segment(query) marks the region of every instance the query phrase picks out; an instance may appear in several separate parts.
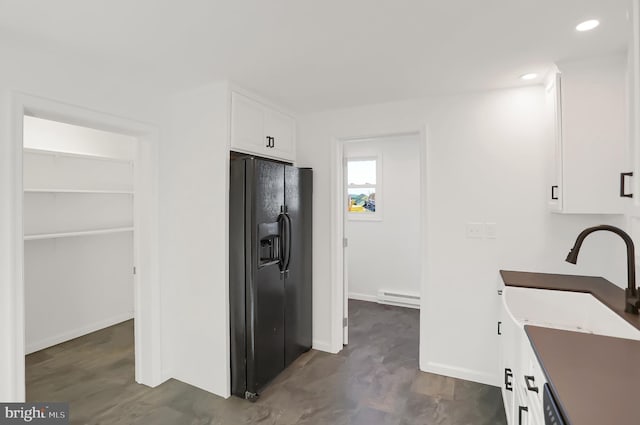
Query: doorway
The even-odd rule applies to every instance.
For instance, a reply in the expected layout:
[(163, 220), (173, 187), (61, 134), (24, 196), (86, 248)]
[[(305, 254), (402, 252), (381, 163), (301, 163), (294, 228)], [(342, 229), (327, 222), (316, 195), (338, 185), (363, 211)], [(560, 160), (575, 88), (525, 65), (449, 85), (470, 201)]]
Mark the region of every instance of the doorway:
[[(9, 399), (13, 401), (24, 401), (26, 397), (25, 384), (25, 354), (51, 342), (41, 339), (36, 345), (26, 340), (27, 330), (25, 310), (27, 306), (25, 280), (25, 245), (37, 240), (62, 239), (48, 236), (63, 236), (67, 238), (87, 236), (124, 236), (128, 233), (135, 271), (131, 268), (128, 273), (133, 276), (130, 289), (133, 293), (133, 303), (135, 342), (135, 381), (154, 387), (162, 382), (160, 355), (160, 301), (157, 277), (157, 206), (156, 184), (157, 130), (147, 125), (101, 113), (24, 94), (15, 93), (13, 97), (13, 124), (12, 129), (14, 153), (11, 162), (15, 184), (15, 198), (11, 200), (14, 235), (13, 251), (15, 256), (14, 267), (10, 270), (13, 284), (12, 291), (13, 309), (8, 312), (8, 329), (12, 332), (15, 343), (10, 345), (11, 361), (8, 365)], [(130, 137), (137, 141), (133, 154), (132, 187), (128, 189), (104, 191), (88, 189), (83, 193), (81, 189), (67, 188), (67, 193), (55, 192), (56, 187), (43, 184), (53, 182), (43, 179), (41, 187), (30, 186), (30, 181), (23, 177), (24, 165), (33, 159), (27, 158), (24, 150), (25, 122), (33, 118), (49, 120)], [(40, 213), (37, 206), (46, 197), (77, 196), (83, 194), (94, 198), (100, 195), (122, 195), (132, 197), (130, 208), (132, 219), (128, 226), (110, 226), (100, 229), (88, 227), (77, 231), (98, 231), (93, 235), (73, 234), (76, 230), (47, 233), (44, 226), (39, 229), (31, 225), (37, 221), (32, 219)], [(63, 213), (55, 221), (41, 213), (45, 221), (62, 223), (71, 217)], [(66, 208), (74, 210), (74, 201)], [(93, 308), (90, 301), (84, 308)], [(24, 230), (30, 232), (26, 241)], [(37, 201), (25, 197), (42, 198)], [(39, 158), (46, 163), (50, 160)], [(33, 212), (34, 217), (27, 216)]]
[(419, 309), (421, 305), (423, 262), (423, 206), (425, 197), (424, 148), (424, 132), (409, 133), (338, 140), (337, 156), (340, 197), (336, 204), (339, 219), (338, 236), (343, 241), (338, 258), (341, 308), (338, 312), (342, 323), (341, 344), (349, 344), (349, 304), (357, 306), (359, 311), (364, 309), (360, 301), (373, 302), (383, 305)]
[[(73, 398), (68, 395), (47, 392), (53, 389), (72, 387), (65, 380), (71, 369), (79, 368), (84, 359), (94, 363), (105, 355), (93, 355), (86, 359), (88, 350), (92, 352), (103, 346), (107, 328), (118, 329), (118, 350), (133, 352), (134, 284), (133, 234), (134, 226), (134, 169), (137, 140), (133, 137), (25, 115), (23, 131), (23, 212), (25, 303), (25, 332), (27, 391), (27, 401)], [(64, 373), (56, 380), (43, 377), (55, 375), (55, 368)], [(106, 350), (115, 353), (116, 343), (106, 344)], [(35, 359), (47, 358), (46, 368)], [(128, 368), (131, 382), (135, 373)], [(102, 337), (96, 341), (96, 333)]]

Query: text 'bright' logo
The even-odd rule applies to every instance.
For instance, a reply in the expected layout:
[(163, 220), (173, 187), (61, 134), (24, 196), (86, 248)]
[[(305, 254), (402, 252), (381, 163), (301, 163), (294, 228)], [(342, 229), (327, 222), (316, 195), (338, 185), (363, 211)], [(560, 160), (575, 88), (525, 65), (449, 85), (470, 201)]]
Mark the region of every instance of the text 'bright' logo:
[(37, 410), (35, 406), (29, 409), (19, 408), (21, 409), (11, 409), (7, 406), (5, 406), (5, 419), (22, 419), (26, 422), (30, 422), (34, 419), (47, 419), (46, 410), (45, 406)]
[(4, 412), (4, 417), (0, 417), (0, 425), (8, 424), (29, 423), (33, 422), (33, 425), (38, 424), (68, 424), (68, 403), (54, 403), (50, 405), (43, 403), (1, 403), (3, 408), (0, 412)]

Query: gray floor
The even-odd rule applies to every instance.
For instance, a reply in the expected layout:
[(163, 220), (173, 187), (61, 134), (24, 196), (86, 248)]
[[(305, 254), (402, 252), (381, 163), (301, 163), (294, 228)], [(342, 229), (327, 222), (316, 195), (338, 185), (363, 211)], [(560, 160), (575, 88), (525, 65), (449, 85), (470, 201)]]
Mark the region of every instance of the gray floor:
[(133, 325), (130, 321), (27, 356), (27, 399), (31, 401), (70, 401), (72, 424), (176, 424), (223, 424), (227, 425), (248, 424), (364, 424), (368, 425), (387, 424), (492, 425), (506, 424), (499, 389), (465, 381), (418, 372), (418, 311), (350, 300), (350, 344), (338, 356), (312, 351), (304, 355), (276, 379), (254, 404), (235, 398), (225, 400), (172, 379), (154, 390), (137, 384), (133, 380)]

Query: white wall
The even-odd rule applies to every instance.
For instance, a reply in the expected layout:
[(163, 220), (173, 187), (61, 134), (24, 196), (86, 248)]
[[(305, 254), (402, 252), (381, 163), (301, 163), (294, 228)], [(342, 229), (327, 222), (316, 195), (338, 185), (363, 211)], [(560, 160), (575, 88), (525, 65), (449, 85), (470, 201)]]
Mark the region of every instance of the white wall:
[(3, 36), (0, 40), (0, 55), (2, 62), (0, 69), (0, 200), (0, 291), (0, 399), (4, 401), (20, 400), (22, 396), (17, 383), (20, 379), (21, 370), (14, 355), (17, 339), (14, 319), (16, 311), (14, 286), (20, 272), (16, 267), (16, 254), (13, 243), (21, 235), (21, 229), (16, 226), (18, 218), (14, 215), (18, 194), (15, 190), (17, 186), (15, 142), (12, 132), (12, 101), (14, 92), (22, 92), (68, 104), (159, 127), (164, 121), (167, 95), (162, 87), (152, 82), (148, 75), (137, 72), (134, 67), (123, 67), (117, 62), (103, 63), (95, 57), (84, 57), (73, 53), (61, 54), (38, 41), (31, 43), (22, 43), (15, 39)]
[(129, 319), (133, 318), (133, 237), (131, 232), (69, 238), (25, 241), (25, 288), (26, 352), (30, 353)]
[(182, 93), (172, 99), (171, 134), (176, 143), (162, 145), (160, 185), (163, 189), (160, 201), (163, 242), (161, 246), (161, 274), (164, 282), (163, 309), (166, 313), (163, 323), (169, 343), (167, 352), (171, 376), (224, 397), (230, 394), (229, 381), (228, 258), (227, 216), (228, 212), (228, 97), (226, 84), (217, 84)]
[[(602, 223), (624, 225), (622, 217), (554, 215), (546, 210), (547, 189), (545, 174), (551, 137), (551, 123), (545, 119), (543, 87), (526, 88), (383, 104), (314, 114), (301, 118), (298, 156), (301, 165), (314, 167), (314, 345), (330, 346), (341, 337), (331, 322), (332, 272), (336, 266), (333, 260), (331, 233), (331, 165), (333, 139), (413, 132), (428, 124), (427, 172), (428, 176), (426, 221), (428, 243), (422, 260), (426, 267), (422, 291), (420, 363), (421, 369), (488, 383), (496, 383), (496, 360), (495, 322), (497, 318), (496, 288), (499, 269), (602, 275), (623, 286), (625, 281), (624, 267), (612, 260), (625, 252), (620, 241), (608, 235), (594, 235), (585, 244), (577, 267), (566, 263), (564, 259), (576, 236), (584, 227)], [(466, 222), (497, 222), (497, 239), (466, 239)]]
[(351, 219), (346, 220), (345, 233), (349, 240), (348, 261), (349, 297), (374, 301), (379, 290), (390, 290), (417, 295), (420, 293), (420, 236), (419, 232), (420, 186), (420, 155), (419, 136), (388, 137), (372, 140), (348, 142), (344, 145), (344, 157), (373, 157), (381, 155), (382, 181), (378, 183), (384, 196), (377, 205), (382, 210), (381, 221), (374, 221)]

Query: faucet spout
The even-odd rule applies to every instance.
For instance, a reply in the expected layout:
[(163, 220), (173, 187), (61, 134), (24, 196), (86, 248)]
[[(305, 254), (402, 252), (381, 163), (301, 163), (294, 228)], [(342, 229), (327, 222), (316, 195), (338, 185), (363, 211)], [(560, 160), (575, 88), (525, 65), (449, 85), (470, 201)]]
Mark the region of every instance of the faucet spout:
[(578, 236), (573, 247), (566, 257), (566, 261), (572, 264), (576, 264), (579, 252), (583, 243), (587, 236), (596, 231), (608, 231), (616, 234), (622, 238), (626, 245), (627, 255), (627, 278), (628, 276), (627, 288), (625, 292), (626, 297), (625, 304), (625, 311), (629, 313), (639, 314), (640, 299), (636, 285), (635, 266), (635, 250), (633, 241), (629, 235), (621, 229), (614, 226), (606, 225), (601, 225), (584, 229)]

